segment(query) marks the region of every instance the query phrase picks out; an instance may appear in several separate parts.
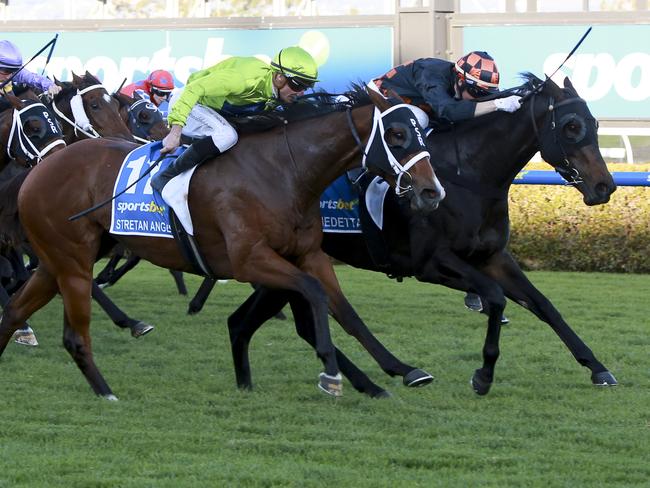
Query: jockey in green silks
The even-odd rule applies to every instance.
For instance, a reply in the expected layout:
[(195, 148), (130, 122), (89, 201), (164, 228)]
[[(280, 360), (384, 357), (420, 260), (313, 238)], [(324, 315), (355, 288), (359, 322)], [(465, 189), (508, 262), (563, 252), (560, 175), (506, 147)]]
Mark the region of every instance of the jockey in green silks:
[(271, 107), (276, 103), (292, 103), (317, 81), (318, 71), (317, 63), (309, 53), (300, 47), (294, 46), (280, 50), (270, 65), (255, 57), (231, 57), (209, 68), (193, 73), (182, 91), (172, 96), (168, 118), (171, 128), (170, 132), (163, 140), (161, 154), (173, 152), (180, 144), (182, 134), (199, 140), (195, 142), (165, 170), (158, 173), (151, 180), (151, 186), (161, 192), (170, 179), (229, 149), (238, 142), (238, 134), (220, 113), (245, 113), (246, 109)]

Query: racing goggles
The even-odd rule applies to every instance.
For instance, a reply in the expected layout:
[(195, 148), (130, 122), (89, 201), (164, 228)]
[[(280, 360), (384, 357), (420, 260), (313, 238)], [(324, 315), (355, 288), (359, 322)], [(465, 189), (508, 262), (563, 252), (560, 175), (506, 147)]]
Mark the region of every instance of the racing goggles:
[(18, 68), (2, 67), (0, 67), (0, 74), (5, 75), (10, 75), (18, 71)]
[(468, 83), (466, 80), (465, 85), (466, 90), (473, 98), (480, 98), (485, 97), (491, 94), (489, 91), (476, 85), (477, 84)]
[(314, 86), (315, 82), (301, 78), (293, 76), (287, 76), (285, 72), (285, 76), (287, 77), (287, 84), (290, 89), (295, 92), (299, 92), (304, 91)]
[(151, 93), (166, 100), (170, 98), (172, 91), (170, 90), (165, 90), (152, 87), (151, 89)]

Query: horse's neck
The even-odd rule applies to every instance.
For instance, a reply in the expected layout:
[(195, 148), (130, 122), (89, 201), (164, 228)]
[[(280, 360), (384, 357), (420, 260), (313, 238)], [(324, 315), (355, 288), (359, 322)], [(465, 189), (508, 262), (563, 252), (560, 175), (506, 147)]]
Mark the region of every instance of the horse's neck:
[(456, 129), (456, 133), (451, 133), (448, 137), (452, 138), (452, 150), (455, 154), (453, 158), (458, 166), (460, 173), (471, 171), (480, 179), (481, 184), (495, 188), (504, 188), (510, 185), (516, 176), (538, 150), (538, 144), (529, 107), (524, 105), (515, 115), (498, 112), (488, 116), (494, 119), (502, 118), (502, 120), (485, 120), (486, 124), (479, 125), (477, 120), (471, 130)]
[[(357, 144), (345, 112), (338, 112), (314, 119), (312, 123), (302, 125), (296, 136), (289, 134), (288, 139), (291, 146), (290, 153), (295, 159), (297, 167), (294, 176), (298, 185), (310, 190), (308, 198), (317, 200), (329, 185), (346, 171), (361, 164), (362, 148)], [(352, 110), (352, 121), (361, 141), (364, 146), (371, 132), (373, 104)], [(302, 137), (302, 143), (297, 143)]]

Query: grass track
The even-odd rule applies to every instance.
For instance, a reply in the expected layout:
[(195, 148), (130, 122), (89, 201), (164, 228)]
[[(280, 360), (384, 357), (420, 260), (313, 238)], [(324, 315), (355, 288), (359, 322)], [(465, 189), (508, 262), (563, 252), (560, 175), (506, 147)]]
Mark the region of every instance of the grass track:
[[(647, 304), (650, 276), (530, 272), (533, 282), (549, 296), (571, 325), (621, 383), (616, 389), (591, 387), (588, 370), (578, 365), (550, 328), (513, 303), (505, 310), (512, 323), (503, 330), (494, 387), (487, 397), (477, 398), (467, 382), (480, 363), (485, 327), (484, 316), (464, 310), (461, 293), (408, 280), (400, 284), (373, 274), (341, 266), (336, 269), (348, 297), (373, 331), (399, 357), (431, 372), (437, 380), (426, 388), (409, 390), (398, 379), (385, 376), (361, 348), (332, 323), (334, 341), (378, 383), (391, 391), (393, 399), (379, 402), (359, 395), (346, 381), (343, 399), (333, 400), (316, 391), (320, 365), (311, 349), (295, 335), (291, 322), (272, 321), (261, 329), (250, 347), (255, 391), (242, 393), (235, 388), (225, 318), (251, 292), (248, 286), (232, 282), (219, 286), (198, 318), (185, 315), (187, 298), (176, 295), (170, 275), (145, 263), (108, 292), (131, 314), (156, 325), (156, 331), (139, 341), (113, 326), (95, 306), (92, 327), (96, 361), (120, 401), (113, 403), (97, 399), (61, 345), (62, 307), (58, 298), (31, 320), (41, 345), (33, 350), (11, 343), (0, 360), (0, 487), (216, 487), (220, 486), (471, 487), (613, 487), (650, 486), (650, 371)], [(188, 278), (189, 290), (195, 290), (199, 280)]]

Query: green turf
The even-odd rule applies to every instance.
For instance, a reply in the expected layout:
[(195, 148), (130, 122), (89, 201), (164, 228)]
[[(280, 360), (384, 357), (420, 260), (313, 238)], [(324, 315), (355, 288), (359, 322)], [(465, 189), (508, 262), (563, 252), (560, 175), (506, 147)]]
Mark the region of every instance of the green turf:
[[(401, 385), (400, 379), (387, 377), (360, 347), (332, 323), (334, 341), (377, 382), (394, 394), (390, 400), (373, 400), (356, 393), (346, 381), (343, 397), (334, 401), (315, 388), (320, 365), (312, 350), (296, 336), (291, 323), (274, 320), (261, 329), (250, 347), (255, 391), (242, 393), (235, 388), (225, 318), (250, 292), (249, 286), (232, 282), (219, 286), (199, 317), (185, 316), (187, 298), (177, 295), (168, 272), (144, 264), (108, 292), (130, 313), (157, 326), (149, 336), (137, 340), (113, 326), (94, 305), (92, 328), (96, 361), (120, 402), (97, 399), (61, 345), (62, 307), (58, 298), (32, 318), (41, 346), (32, 349), (10, 343), (0, 361), (0, 487), (237, 487), (260, 486), (317, 487), (617, 487), (650, 486), (650, 372), (647, 305), (650, 276), (536, 272), (529, 275), (557, 306), (569, 323), (617, 377), (621, 386), (605, 390), (591, 386), (588, 370), (578, 365), (551, 329), (523, 309), (510, 303), (505, 311), (512, 323), (504, 328), (494, 387), (487, 397), (477, 397), (468, 385), (471, 374), (480, 365), (485, 326), (484, 316), (465, 310), (461, 293), (408, 280), (400, 284), (378, 275), (340, 266), (336, 269), (348, 297), (373, 331), (400, 358), (427, 370), (437, 378), (429, 387), (411, 390)], [(194, 291), (200, 282), (190, 277), (188, 285)]]

